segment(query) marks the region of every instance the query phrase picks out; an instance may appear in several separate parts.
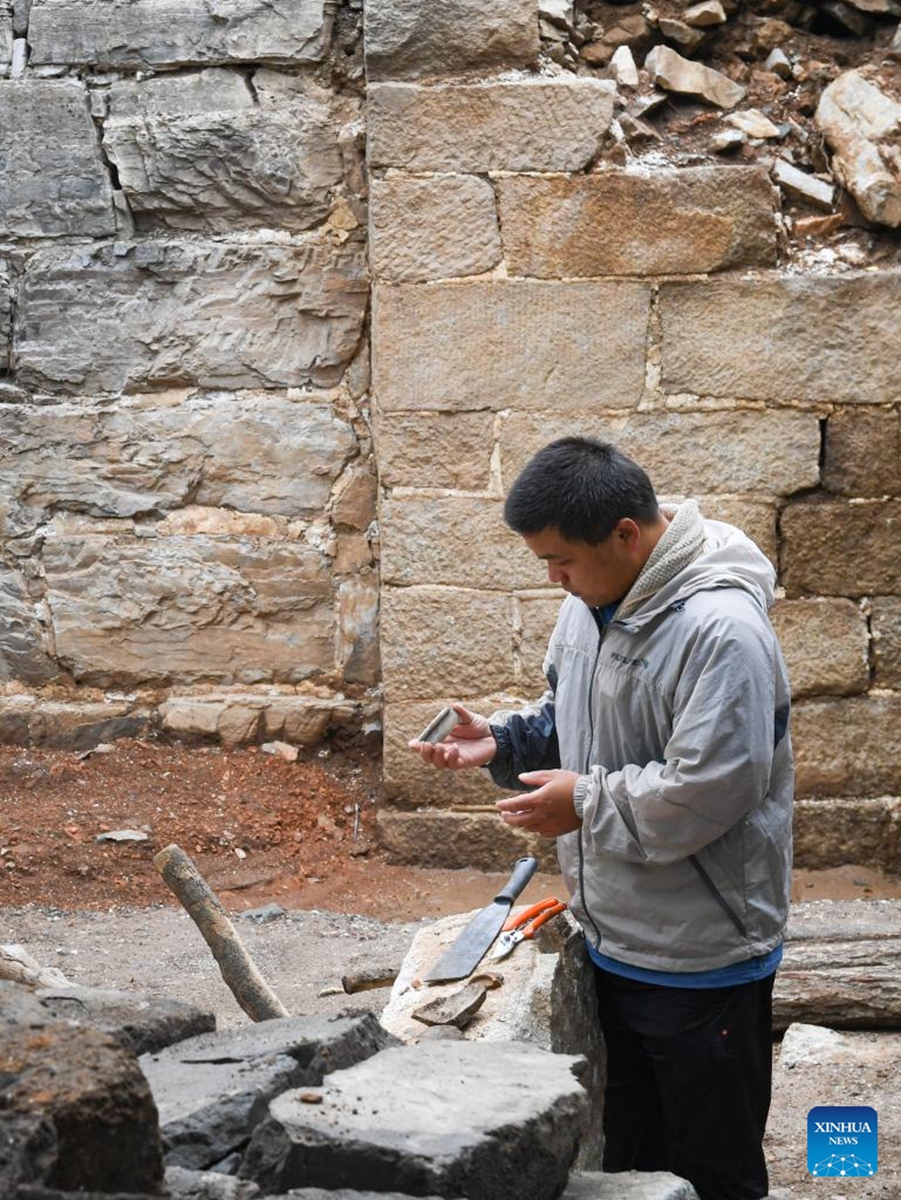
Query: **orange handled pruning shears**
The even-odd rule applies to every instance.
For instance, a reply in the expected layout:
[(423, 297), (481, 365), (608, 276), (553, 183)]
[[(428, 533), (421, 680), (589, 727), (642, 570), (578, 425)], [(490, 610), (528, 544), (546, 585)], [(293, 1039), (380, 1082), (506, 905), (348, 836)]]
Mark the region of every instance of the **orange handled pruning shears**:
[(555, 897), (550, 897), (527, 908), (521, 912), (511, 915), (504, 924), (491, 958), (498, 959), (506, 957), (522, 940), (532, 938), (543, 924), (567, 908), (566, 903), (560, 901)]

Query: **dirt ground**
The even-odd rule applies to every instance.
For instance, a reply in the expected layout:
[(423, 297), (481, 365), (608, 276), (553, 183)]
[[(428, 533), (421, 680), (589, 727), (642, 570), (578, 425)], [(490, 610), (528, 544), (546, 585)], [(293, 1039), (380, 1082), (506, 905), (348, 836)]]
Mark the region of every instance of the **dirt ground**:
[[(131, 990), (191, 1001), (214, 1009), (220, 1029), (246, 1023), (200, 934), (160, 880), (151, 860), (157, 851), (174, 842), (186, 850), (234, 918), (240, 938), (289, 1012), (333, 1014), (366, 1008), (378, 1014), (388, 998), (387, 986), (347, 995), (341, 981), (363, 973), (390, 980), (422, 922), (479, 907), (491, 897), (507, 874), (416, 869), (389, 864), (375, 845), (375, 814), (381, 799), (378, 762), (361, 755), (330, 753), (290, 762), (257, 748), (235, 751), (150, 741), (121, 741), (90, 754), (0, 747), (0, 944), (19, 943), (43, 965), (59, 969), (72, 983)], [(896, 1085), (901, 1034), (847, 1034), (854, 1052), (847, 1061), (785, 1067), (775, 1046), (774, 1098), (767, 1139), (773, 1194), (793, 1200), (899, 1200), (901, 1196), (901, 1096)], [(821, 1104), (872, 1105), (880, 1118), (880, 1170), (875, 1179), (815, 1180), (806, 1173), (806, 1116), (811, 1108)], [(826, 871), (796, 873), (794, 900), (901, 898), (901, 880), (866, 867), (847, 865)], [(537, 899), (561, 887), (556, 875), (537, 875), (522, 900)], [(147, 840), (96, 840), (126, 830)]]

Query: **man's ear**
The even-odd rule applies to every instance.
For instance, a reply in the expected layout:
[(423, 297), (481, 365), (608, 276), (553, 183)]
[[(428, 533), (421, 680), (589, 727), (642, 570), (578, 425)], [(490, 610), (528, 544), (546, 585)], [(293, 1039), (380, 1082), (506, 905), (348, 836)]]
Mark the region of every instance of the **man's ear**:
[(641, 538), (641, 530), (637, 523), (630, 518), (621, 518), (618, 522), (614, 530), (615, 536), (625, 544), (630, 545), (638, 544)]

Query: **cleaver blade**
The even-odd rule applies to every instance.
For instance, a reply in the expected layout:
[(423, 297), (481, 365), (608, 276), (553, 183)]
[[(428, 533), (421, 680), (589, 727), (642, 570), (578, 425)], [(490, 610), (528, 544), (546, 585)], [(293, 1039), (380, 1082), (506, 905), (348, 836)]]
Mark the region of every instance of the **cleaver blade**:
[(497, 936), (508, 916), (514, 902), (536, 871), (538, 864), (536, 858), (529, 856), (517, 860), (510, 878), (503, 889), (496, 895), (491, 903), (477, 913), (433, 967), (422, 977), (424, 982), (431, 983), (447, 982), (462, 979), (471, 974)]

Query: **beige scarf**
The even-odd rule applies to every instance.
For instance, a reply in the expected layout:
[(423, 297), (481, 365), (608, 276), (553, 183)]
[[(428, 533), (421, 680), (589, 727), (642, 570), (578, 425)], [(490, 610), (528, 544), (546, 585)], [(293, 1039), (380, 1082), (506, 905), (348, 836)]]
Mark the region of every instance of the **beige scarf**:
[(656, 545), (632, 587), (621, 603), (615, 615), (617, 619), (628, 616), (694, 560), (702, 550), (705, 539), (704, 525), (695, 500), (687, 500), (675, 509), (665, 508), (661, 511), (669, 518), (669, 525)]

